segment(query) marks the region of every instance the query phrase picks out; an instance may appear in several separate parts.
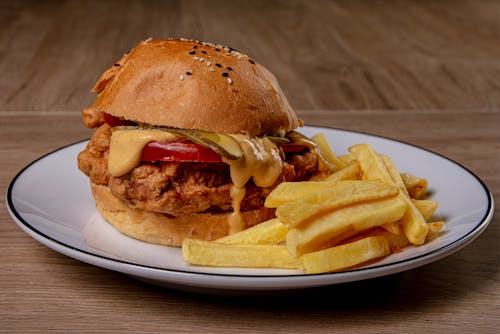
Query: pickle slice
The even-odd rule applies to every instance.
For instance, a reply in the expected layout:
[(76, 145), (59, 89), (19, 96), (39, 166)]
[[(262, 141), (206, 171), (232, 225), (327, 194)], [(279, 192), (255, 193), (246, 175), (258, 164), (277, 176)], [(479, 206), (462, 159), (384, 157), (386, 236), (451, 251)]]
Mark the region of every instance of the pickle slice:
[(194, 142), (205, 146), (213, 150), (221, 155), (226, 158), (233, 160), (240, 160), (243, 156), (243, 151), (238, 141), (229, 135), (206, 131), (198, 130), (176, 129), (169, 129), (166, 131), (171, 131), (182, 135)]

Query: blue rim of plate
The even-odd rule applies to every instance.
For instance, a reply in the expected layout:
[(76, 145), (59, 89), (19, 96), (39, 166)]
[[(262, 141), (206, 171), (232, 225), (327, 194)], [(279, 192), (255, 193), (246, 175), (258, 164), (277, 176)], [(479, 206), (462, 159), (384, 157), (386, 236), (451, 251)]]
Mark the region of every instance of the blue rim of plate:
[[(437, 255), (457, 244), (464, 242), (463, 247), (474, 240), (480, 233), (474, 235), (475, 232), (484, 230), (492, 219), (494, 211), (494, 203), (493, 196), (483, 181), (468, 168), (453, 160), (443, 155), (422, 147), (402, 141), (379, 135), (363, 132), (330, 127), (310, 125), (304, 125), (311, 128), (321, 128), (344, 132), (369, 136), (386, 140), (396, 143), (403, 144), (422, 150), (447, 160), (466, 171), (481, 185), (488, 199), (487, 208), (484, 215), (474, 227), (468, 232), (461, 237), (447, 244), (423, 254), (394, 262), (366, 267), (362, 267), (336, 272), (313, 274), (294, 274), (264, 275), (240, 274), (216, 273), (207, 273), (184, 270), (173, 269), (169, 269), (130, 262), (101, 255), (77, 248), (51, 237), (34, 227), (19, 214), (14, 205), (12, 198), (12, 192), (17, 180), (26, 171), (39, 161), (57, 152), (86, 141), (89, 139), (81, 140), (58, 148), (39, 157), (27, 165), (18, 172), (9, 185), (6, 196), (9, 214), (14, 215), (17, 222), (23, 224), (27, 229), (49, 241), (61, 246), (69, 251), (75, 251), (97, 259), (128, 266), (162, 272), (184, 274), (200, 276), (234, 277), (243, 278), (259, 278), (274, 279), (330, 276), (361, 272), (369, 272), (378, 269), (395, 267), (399, 264), (425, 258), (433, 259), (433, 255)], [(120, 272), (127, 272), (90, 263), (103, 268)], [(407, 270), (403, 269), (380, 275), (376, 275), (376, 277)], [(468, 240), (472, 235), (475, 238)], [(411, 268), (417, 267), (421, 265), (416, 265)]]

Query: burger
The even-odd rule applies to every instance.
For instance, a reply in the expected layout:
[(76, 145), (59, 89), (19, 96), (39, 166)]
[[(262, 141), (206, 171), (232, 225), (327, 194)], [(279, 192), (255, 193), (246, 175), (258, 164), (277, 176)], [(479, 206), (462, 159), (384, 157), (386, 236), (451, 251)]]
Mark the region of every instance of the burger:
[(248, 56), (228, 47), (200, 41), (182, 39), (148, 40), (141, 42), (103, 73), (92, 90), (98, 95), (93, 105), (82, 112), (83, 123), (88, 127), (95, 129), (86, 147), (78, 156), (78, 168), (89, 177), (91, 190), (98, 209), (103, 218), (123, 234), (151, 243), (173, 246), (180, 246), (185, 237), (212, 240), (239, 231), (274, 217), (274, 210), (264, 206), (265, 197), (281, 182), (307, 180), (328, 175), (329, 167), (312, 141), (294, 130), (302, 124), (289, 104), (273, 74)]

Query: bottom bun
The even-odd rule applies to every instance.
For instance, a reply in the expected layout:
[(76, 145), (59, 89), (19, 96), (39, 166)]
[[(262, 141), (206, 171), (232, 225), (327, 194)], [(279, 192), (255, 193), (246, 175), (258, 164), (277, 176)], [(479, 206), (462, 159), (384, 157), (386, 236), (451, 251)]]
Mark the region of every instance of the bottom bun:
[[(124, 234), (137, 239), (151, 243), (172, 246), (180, 246), (184, 238), (189, 237), (206, 240), (214, 240), (229, 234), (229, 224), (228, 219), (231, 213), (195, 213), (180, 217), (175, 217), (160, 213), (153, 212), (132, 208), (112, 194), (107, 186), (97, 185), (91, 183), (92, 192), (98, 209), (105, 220), (111, 224), (119, 231)], [(243, 212), (244, 220), (247, 228), (274, 217), (274, 210), (263, 207), (262, 209)]]

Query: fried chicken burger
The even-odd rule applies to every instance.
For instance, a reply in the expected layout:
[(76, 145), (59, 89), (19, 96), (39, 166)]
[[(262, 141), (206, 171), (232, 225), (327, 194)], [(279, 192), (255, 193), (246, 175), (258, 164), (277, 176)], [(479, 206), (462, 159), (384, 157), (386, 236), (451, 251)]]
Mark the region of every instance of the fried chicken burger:
[(103, 218), (124, 234), (147, 242), (180, 247), (183, 238), (188, 237), (211, 240), (239, 231), (274, 217), (274, 210), (264, 207), (265, 197), (281, 182), (306, 180), (328, 172), (328, 166), (313, 143), (294, 129), (301, 125), (274, 77), (267, 69), (247, 56), (230, 48), (205, 42), (181, 39), (149, 40), (140, 43), (102, 74), (94, 88), (97, 98), (93, 105), (82, 112), (83, 121), (87, 127), (96, 129), (85, 149), (78, 156), (78, 168), (89, 177), (92, 192), (98, 209)]

